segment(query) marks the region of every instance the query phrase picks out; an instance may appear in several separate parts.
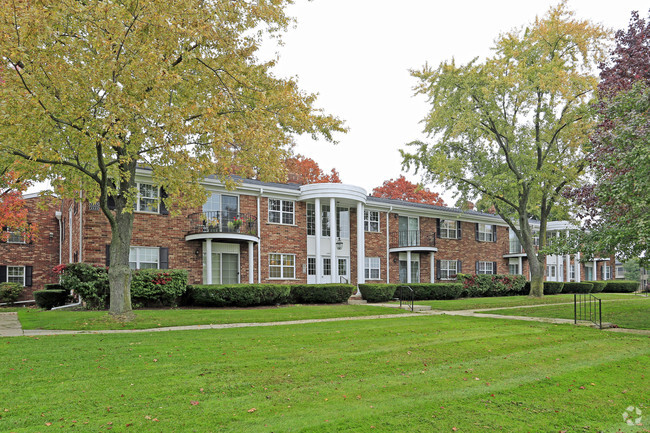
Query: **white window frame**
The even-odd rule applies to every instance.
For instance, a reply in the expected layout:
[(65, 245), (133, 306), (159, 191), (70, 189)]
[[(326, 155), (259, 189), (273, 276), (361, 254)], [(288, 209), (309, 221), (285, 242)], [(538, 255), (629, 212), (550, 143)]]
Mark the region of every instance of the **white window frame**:
[(21, 231), (17, 230), (11, 230), (11, 228), (6, 228), (8, 235), (6, 242), (6, 243), (19, 244), (26, 244), (25, 235)]
[(493, 226), (494, 225), (490, 224), (479, 223), (478, 226), (478, 241), (483, 242), (493, 242)]
[[(268, 205), (268, 222), (274, 224), (290, 225), (294, 225), (295, 221), (295, 201), (275, 198), (269, 198)], [(272, 202), (278, 202), (278, 209), (272, 209)], [(289, 203), (291, 207), (290, 211), (285, 209), (285, 205), (289, 206)], [(272, 220), (272, 215), (276, 216), (278, 220), (276, 221)], [(285, 217), (290, 217), (290, 222), (286, 222)]]
[[(295, 264), (296, 256), (295, 254), (273, 253), (269, 253), (269, 279), (280, 280), (280, 279), (285, 280), (296, 279)], [(273, 264), (272, 263), (274, 259), (273, 256), (279, 256), (279, 265)], [(279, 276), (273, 276), (273, 270), (279, 270)]]
[(381, 266), (380, 268), (381, 261), (379, 257), (365, 257), (364, 264), (364, 274), (365, 280), (381, 280)]
[(306, 218), (307, 236), (315, 236), (316, 232), (316, 223), (315, 204), (311, 203), (307, 203), (306, 210)]
[(332, 272), (331, 271), (331, 258), (329, 257), (323, 257), (323, 266), (322, 270), (323, 272), (323, 276), (331, 276)]
[(615, 278), (623, 278), (625, 274), (625, 269), (623, 264), (617, 264), (615, 267)]
[(604, 264), (603, 267), (604, 271), (603, 272), (603, 280), (611, 280), (611, 266)]
[(478, 264), (478, 270), (477, 274), (488, 274), (493, 275), (494, 273), (494, 267), (493, 262), (487, 261), (479, 261)]
[(379, 211), (374, 211), (364, 210), (364, 232), (371, 232), (380, 233), (380, 218)]
[[(455, 278), (450, 275), (457, 275), (458, 273), (457, 269), (458, 269), (458, 260), (440, 260), (440, 280), (452, 280)], [(453, 266), (449, 265), (453, 264)]]
[[(160, 249), (157, 247), (153, 247), (131, 246), (129, 253), (129, 267), (134, 270), (143, 269), (160, 269)], [(145, 250), (150, 252), (155, 250), (155, 261), (145, 260), (144, 254)], [(156, 264), (155, 268), (151, 267), (142, 268), (141, 265), (143, 264)], [(131, 260), (132, 256), (135, 260)]]
[(307, 275), (310, 276), (316, 276), (316, 257), (311, 256), (307, 258)]
[[(458, 224), (456, 220), (452, 220), (440, 219), (440, 238), (449, 239), (458, 239)], [(451, 224), (453, 224), (453, 228), (448, 227)], [(452, 235), (453, 232), (453, 237)]]
[[(509, 274), (512, 275), (521, 275), (520, 271), (519, 270), (519, 264), (517, 263), (509, 263)], [(513, 272), (513, 266), (515, 270), (514, 274)]]
[(571, 264), (570, 267), (570, 271), (569, 280), (574, 281), (575, 281), (576, 278), (575, 271), (576, 268), (574, 264)]
[[(20, 284), (25, 287), (25, 276), (26, 272), (25, 270), (25, 266), (16, 266), (8, 265), (6, 268), (7, 276), (6, 274), (7, 282), (12, 282)], [(11, 275), (13, 271), (17, 270), (20, 269), (22, 273), (22, 276), (17, 274), (13, 275)], [(21, 278), (21, 281), (18, 281), (17, 278)]]
[[(136, 182), (137, 196), (134, 205), (134, 211), (138, 212), (156, 214), (160, 212), (160, 204), (161, 200), (160, 193), (160, 188), (150, 183), (140, 182)], [(142, 186), (152, 187), (155, 192), (155, 196), (143, 196), (141, 189)], [(142, 200), (150, 200), (156, 202), (156, 210), (149, 210), (145, 208), (147, 207), (142, 205)]]
[(546, 270), (546, 276), (550, 278), (556, 278), (557, 274), (557, 269), (556, 265), (548, 265), (547, 263)]

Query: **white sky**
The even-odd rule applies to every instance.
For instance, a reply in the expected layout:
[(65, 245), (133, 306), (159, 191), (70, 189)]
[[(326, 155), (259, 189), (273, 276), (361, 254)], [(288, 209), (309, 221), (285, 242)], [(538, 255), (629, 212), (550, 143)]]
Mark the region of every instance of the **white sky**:
[[(296, 4), (288, 9), (288, 14), (297, 19), (297, 26), (284, 35), (285, 46), (278, 48), (280, 59), (275, 71), (278, 76), (297, 76), (301, 90), (319, 94), (316, 106), (345, 120), (349, 133), (337, 135), (338, 145), (313, 140), (308, 136), (298, 138), (296, 152), (315, 159), (325, 172), (336, 167), (343, 182), (363, 187), (368, 193), (385, 180), (401, 175), (401, 159), (398, 150), (413, 140), (425, 139), (420, 122), (429, 110), (423, 96), (413, 97), (412, 87), (417, 83), (409, 74), (409, 69), (419, 69), (427, 62), (434, 67), (454, 57), (457, 63), (465, 63), (477, 56), (488, 56), (494, 40), (500, 33), (529, 24), (535, 17), (544, 15), (556, 1), (468, 0), (464, 1), (404, 0), (399, 1), (371, 0), (296, 0)], [(627, 28), (631, 11), (638, 10), (642, 18), (648, 16), (648, 2), (633, 0), (607, 1), (601, 0), (569, 0), (569, 7), (575, 11), (578, 18), (587, 19), (615, 30)], [(433, 185), (428, 187), (442, 194), (448, 206), (454, 204), (451, 193)], [(406, 177), (418, 183), (421, 177), (411, 174)]]

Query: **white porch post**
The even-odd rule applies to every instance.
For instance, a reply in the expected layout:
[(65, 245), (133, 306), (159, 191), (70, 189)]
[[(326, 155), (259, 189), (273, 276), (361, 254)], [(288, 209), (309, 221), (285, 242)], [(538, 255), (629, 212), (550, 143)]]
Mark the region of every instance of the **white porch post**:
[[(571, 280), (570, 271), (570, 254), (567, 254), (565, 257), (566, 276), (566, 280), (567, 282)], [(569, 230), (566, 230), (566, 237), (568, 238), (570, 235)]]
[(523, 259), (520, 255), (518, 258), (519, 264), (518, 262), (519, 269), (519, 273), (520, 275), (524, 275), (523, 270)]
[(592, 277), (593, 282), (598, 280), (597, 266), (597, 262), (594, 258), (593, 262)]
[(248, 256), (249, 278), (249, 284), (253, 284), (254, 282), (254, 259), (253, 255), (254, 255), (253, 243), (252, 241), (248, 241)]
[(432, 251), (430, 254), (430, 259), (431, 261), (430, 266), (431, 272), (430, 281), (431, 283), (435, 283), (435, 253)]
[(212, 240), (207, 238), (206, 243), (206, 273), (207, 277), (206, 280), (206, 284), (212, 284), (212, 244), (211, 246)]
[(407, 283), (410, 284), (411, 282), (411, 250), (407, 251)]
[(580, 253), (578, 252), (574, 257), (574, 263), (576, 275), (576, 277), (575, 281), (577, 282), (581, 282), (581, 276), (580, 257)]
[(365, 283), (365, 241), (364, 218), (364, 205), (362, 202), (358, 202), (357, 205), (357, 284), (361, 284)]
[(389, 284), (390, 282), (390, 251), (389, 253), (390, 248), (389, 227), (389, 218), (390, 212), (389, 210), (386, 214), (386, 283)]
[(315, 198), (315, 243), (316, 255), (315, 259), (316, 263), (316, 284), (322, 283), (322, 276), (323, 272), (322, 267), (321, 245), (322, 227), (321, 202), (319, 198)]
[(337, 283), (338, 265), (336, 259), (336, 236), (337, 232), (336, 227), (336, 202), (334, 198), (331, 198), (330, 201), (330, 246), (331, 250), (330, 254), (331, 266), (331, 283)]

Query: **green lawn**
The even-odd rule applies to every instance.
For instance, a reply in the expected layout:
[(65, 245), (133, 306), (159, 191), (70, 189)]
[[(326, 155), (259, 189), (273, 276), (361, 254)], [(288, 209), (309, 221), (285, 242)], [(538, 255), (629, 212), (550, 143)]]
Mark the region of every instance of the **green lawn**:
[(394, 320), (382, 319), (252, 328), (129, 334), (71, 335), (0, 338), (0, 431), (17, 433), (59, 431), (100, 432), (447, 432), (643, 432), (645, 427), (628, 427), (621, 416), (628, 406), (638, 407), (646, 414), (650, 414), (650, 346), (648, 337), (609, 333), (582, 327), (452, 316), (421, 316)]
[[(609, 302), (605, 301), (602, 302), (602, 321), (614, 324), (623, 328), (646, 329), (650, 329), (650, 297), (631, 296), (624, 300), (618, 300)], [(522, 308), (490, 311), (489, 313), (504, 315), (510, 315), (540, 317), (574, 319), (574, 305), (566, 305), (546, 306), (531, 308)]]
[(385, 314), (402, 314), (403, 310), (360, 305), (298, 305), (264, 308), (238, 309), (179, 309), (135, 310), (135, 320), (124, 323), (114, 321), (106, 311), (78, 311), (62, 310), (46, 311), (38, 309), (26, 308), (17, 309), (19, 319), (24, 329), (77, 330), (132, 329), (145, 329), (174, 326), (284, 321), (362, 316)]
[[(466, 298), (454, 300), (424, 301), (415, 301), (419, 305), (429, 305), (435, 310), (461, 310), (506, 307), (514, 307), (528, 305), (553, 304), (560, 303), (573, 303), (573, 294), (560, 294), (556, 295), (549, 295), (542, 298), (534, 298), (527, 296), (492, 297), (484, 298)], [(625, 299), (634, 298), (634, 295), (630, 294), (601, 293), (597, 295), (603, 299)]]

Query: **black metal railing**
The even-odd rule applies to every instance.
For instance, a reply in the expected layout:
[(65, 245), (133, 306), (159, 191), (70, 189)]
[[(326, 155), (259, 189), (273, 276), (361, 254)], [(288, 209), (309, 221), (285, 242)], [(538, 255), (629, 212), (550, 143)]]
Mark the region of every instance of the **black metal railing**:
[(404, 230), (391, 233), (390, 244), (391, 247), (420, 247), (418, 246), (435, 247), (435, 233), (427, 234), (418, 230)]
[(189, 227), (188, 234), (209, 233), (232, 233), (245, 234), (257, 236), (257, 218), (253, 215), (243, 213), (215, 211), (201, 212), (188, 215), (189, 223)]
[(590, 321), (602, 329), (602, 300), (591, 294), (574, 294), (574, 324), (577, 324), (578, 320), (583, 321)]
[(410, 304), (411, 311), (414, 311), (414, 291), (410, 286), (402, 285), (398, 287), (399, 292), (400, 308), (402, 308), (403, 302), (407, 307)]

